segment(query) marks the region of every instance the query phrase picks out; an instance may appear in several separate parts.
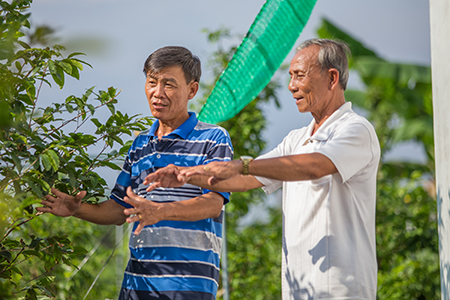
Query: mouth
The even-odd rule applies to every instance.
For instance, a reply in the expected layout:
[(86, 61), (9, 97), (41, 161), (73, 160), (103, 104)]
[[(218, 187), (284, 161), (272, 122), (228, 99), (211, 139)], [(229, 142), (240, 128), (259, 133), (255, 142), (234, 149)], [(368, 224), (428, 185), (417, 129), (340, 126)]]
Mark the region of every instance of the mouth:
[(300, 97), (298, 98), (294, 98), (296, 101), (297, 106), (304, 98), (305, 97)]
[(154, 109), (159, 110), (165, 108), (167, 105), (164, 104), (159, 102), (152, 102), (152, 105)]

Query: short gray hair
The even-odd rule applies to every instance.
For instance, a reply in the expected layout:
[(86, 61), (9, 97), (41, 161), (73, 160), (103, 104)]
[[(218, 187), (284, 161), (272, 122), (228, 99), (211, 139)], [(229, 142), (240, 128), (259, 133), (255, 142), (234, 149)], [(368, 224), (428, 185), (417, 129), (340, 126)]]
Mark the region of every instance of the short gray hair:
[(335, 68), (339, 73), (339, 83), (342, 89), (346, 90), (349, 74), (347, 55), (352, 55), (348, 46), (345, 42), (335, 40), (327, 39), (313, 39), (307, 40), (300, 45), (296, 48), (297, 52), (301, 50), (310, 46), (316, 45), (320, 47), (318, 58), (318, 64), (320, 67), (322, 72), (329, 70), (331, 68)]
[(201, 75), (201, 63), (199, 58), (191, 53), (188, 49), (178, 46), (168, 46), (159, 49), (153, 52), (145, 61), (143, 71), (146, 76), (150, 72), (155, 74), (161, 71), (162, 69), (170, 67), (181, 67), (183, 71), (187, 84), (188, 84), (192, 81), (199, 82)]

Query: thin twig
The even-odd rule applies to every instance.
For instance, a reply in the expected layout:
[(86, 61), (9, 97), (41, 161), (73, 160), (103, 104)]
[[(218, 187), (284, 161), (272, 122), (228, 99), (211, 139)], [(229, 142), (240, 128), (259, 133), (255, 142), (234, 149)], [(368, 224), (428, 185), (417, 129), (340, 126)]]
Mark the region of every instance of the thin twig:
[[(37, 101), (39, 97), (40, 91), (42, 87), (44, 81), (43, 80), (45, 76), (43, 75), (42, 74), (42, 78), (40, 81), (39, 87), (36, 94), (36, 99), (34, 99), (33, 103), (33, 107), (32, 111), (30, 115), (30, 118), (28, 126), (30, 129), (32, 125), (33, 116), (37, 103)], [(33, 69), (31, 69), (26, 75), (25, 77), (28, 77), (31, 73)], [(45, 74), (47, 67), (47, 66), (43, 68), (43, 70)]]
[(0, 241), (0, 243), (4, 241), (7, 236), (16, 228), (23, 225), (24, 224), (30, 221), (35, 218), (35, 216), (31, 216), (31, 217), (14, 226), (15, 227), (12, 227), (8, 230)]
[[(57, 131), (68, 124), (68, 123), (72, 122), (83, 115), (87, 113), (87, 111), (80, 113), (71, 119), (67, 121), (62, 124), (57, 128), (53, 129), (50, 133), (48, 133), (46, 137), (43, 138), (44, 141), (47, 137), (48, 136)], [(106, 102), (101, 104), (94, 108), (95, 110), (103, 106), (108, 104), (112, 101), (116, 99), (116, 97), (120, 94), (120, 90), (119, 93), (112, 98)]]

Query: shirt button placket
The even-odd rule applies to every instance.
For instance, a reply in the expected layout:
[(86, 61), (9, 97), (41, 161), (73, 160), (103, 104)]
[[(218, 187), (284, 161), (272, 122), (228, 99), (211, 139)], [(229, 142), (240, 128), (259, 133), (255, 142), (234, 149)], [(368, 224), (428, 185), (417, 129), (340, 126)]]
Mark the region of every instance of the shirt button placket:
[[(155, 139), (155, 151), (158, 152), (159, 150), (159, 146), (158, 139)], [(161, 157), (162, 156), (158, 153), (156, 156), (157, 159), (160, 159)]]

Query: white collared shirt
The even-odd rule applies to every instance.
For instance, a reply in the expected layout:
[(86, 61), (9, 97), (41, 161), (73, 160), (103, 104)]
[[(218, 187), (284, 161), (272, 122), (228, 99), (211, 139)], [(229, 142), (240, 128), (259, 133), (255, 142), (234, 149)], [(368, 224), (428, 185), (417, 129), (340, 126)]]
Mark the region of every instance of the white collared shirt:
[(291, 131), (275, 149), (259, 158), (266, 158), (309, 153), (320, 153), (327, 156), (334, 164), (339, 172), (314, 180), (285, 182), (264, 178), (256, 177), (264, 185), (263, 190), (269, 194), (281, 187), (283, 188), (283, 240), (282, 291), (284, 300), (313, 299), (376, 299), (377, 270), (375, 236), (376, 175), (380, 158), (380, 149), (378, 140), (372, 125), (364, 118), (353, 112), (349, 101), (332, 114), (311, 137), (315, 120), (307, 127)]

